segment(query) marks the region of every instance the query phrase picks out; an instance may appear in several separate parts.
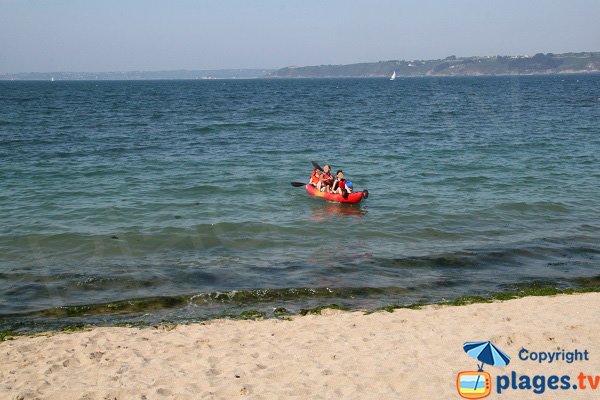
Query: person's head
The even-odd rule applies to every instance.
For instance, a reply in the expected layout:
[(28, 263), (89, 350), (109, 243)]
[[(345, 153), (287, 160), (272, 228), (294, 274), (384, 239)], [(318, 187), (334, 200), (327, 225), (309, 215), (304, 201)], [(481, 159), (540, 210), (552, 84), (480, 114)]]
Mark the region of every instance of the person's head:
[(324, 165), (323, 170), (325, 173), (329, 173), (331, 170), (330, 166), (328, 165)]
[(346, 184), (347, 187), (351, 189), (353, 187), (353, 183), (349, 181), (347, 181)]
[(343, 179), (344, 175), (342, 170), (338, 170), (336, 173), (337, 178), (339, 179)]

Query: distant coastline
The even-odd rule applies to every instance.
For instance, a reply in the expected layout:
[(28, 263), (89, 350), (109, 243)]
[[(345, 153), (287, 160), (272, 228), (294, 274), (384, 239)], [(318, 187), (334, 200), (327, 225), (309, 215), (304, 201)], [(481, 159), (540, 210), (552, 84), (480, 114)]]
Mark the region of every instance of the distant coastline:
[(540, 75), (590, 73), (600, 73), (600, 52), (581, 52), (583, 53), (545, 54), (539, 53), (532, 56), (525, 55), (513, 56), (460, 57), (452, 56), (436, 60), (397, 60), (341, 65), (328, 65), (297, 67), (286, 67), (273, 72), (269, 77), (278, 78), (353, 78), (390, 77), (395, 71), (396, 77), (453, 76), (492, 76), (515, 75)]
[(539, 53), (534, 55), (500, 56), (484, 56), (462, 57), (450, 56), (443, 59), (429, 60), (395, 60), (339, 65), (292, 66), (277, 69), (235, 69), (201, 70), (145, 71), (105, 72), (28, 72), (0, 74), (0, 80), (179, 80), (244, 79), (287, 78), (373, 78), (388, 77), (395, 71), (396, 77), (455, 76), (495, 76), (518, 75), (540, 75), (600, 73), (600, 52), (562, 53), (561, 54)]
[(56, 80), (84, 81), (105, 80), (203, 80), (226, 79), (252, 79), (265, 77), (276, 70), (273, 69), (222, 69), (218, 70), (178, 70), (156, 71), (90, 72), (28, 72), (0, 74), (0, 80)]

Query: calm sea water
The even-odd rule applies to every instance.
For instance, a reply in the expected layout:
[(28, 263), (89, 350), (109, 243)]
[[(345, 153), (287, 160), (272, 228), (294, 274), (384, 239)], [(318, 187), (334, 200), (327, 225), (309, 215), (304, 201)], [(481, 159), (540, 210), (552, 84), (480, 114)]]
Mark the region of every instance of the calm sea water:
[[(126, 321), (194, 320), (251, 309), (269, 312), (278, 306), (293, 310), (332, 302), (352, 308), (368, 308), (491, 293), (539, 281), (562, 287), (578, 285), (581, 279), (600, 275), (600, 75), (581, 76), (388, 79), (98, 82), (0, 82), (0, 327), (29, 329), (76, 322), (111, 323)], [(290, 181), (306, 181), (313, 161), (343, 169), (358, 188), (368, 188), (371, 196), (359, 206), (343, 206), (308, 197), (303, 188), (291, 188)]]

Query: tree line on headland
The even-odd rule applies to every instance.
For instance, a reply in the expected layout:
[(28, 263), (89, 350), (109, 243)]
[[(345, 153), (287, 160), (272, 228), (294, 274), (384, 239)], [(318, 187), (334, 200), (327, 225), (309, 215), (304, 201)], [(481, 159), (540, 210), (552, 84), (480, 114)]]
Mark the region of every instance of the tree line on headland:
[(377, 77), (390, 76), (395, 70), (396, 76), (405, 77), (430, 76), (483, 76), (506, 75), (552, 74), (569, 73), (587, 73), (600, 72), (600, 52), (583, 52), (581, 53), (548, 54), (539, 53), (532, 56), (510, 56), (464, 57), (449, 56), (444, 59), (432, 60), (415, 60), (411, 61), (399, 60), (384, 61), (343, 65), (327, 65), (296, 67), (286, 67), (273, 72), (268, 76), (282, 78), (314, 78), (337, 77)]

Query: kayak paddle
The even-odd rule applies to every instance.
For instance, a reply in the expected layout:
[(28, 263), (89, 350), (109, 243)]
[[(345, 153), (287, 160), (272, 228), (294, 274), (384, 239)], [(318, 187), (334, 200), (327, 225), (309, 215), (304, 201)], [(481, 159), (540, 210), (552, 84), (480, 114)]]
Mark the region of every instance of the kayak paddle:
[(323, 170), (315, 161), (311, 161), (312, 165), (317, 169), (321, 171), (323, 171)]
[(306, 185), (306, 183), (298, 182), (291, 182), (291, 185), (294, 187), (302, 187)]

